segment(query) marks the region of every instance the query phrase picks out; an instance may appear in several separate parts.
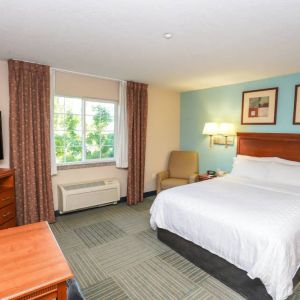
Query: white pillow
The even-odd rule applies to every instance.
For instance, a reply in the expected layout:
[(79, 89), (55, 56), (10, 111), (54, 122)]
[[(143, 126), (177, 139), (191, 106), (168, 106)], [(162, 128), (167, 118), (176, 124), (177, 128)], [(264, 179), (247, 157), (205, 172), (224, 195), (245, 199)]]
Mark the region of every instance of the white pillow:
[(280, 158), (276, 157), (276, 162), (287, 165), (300, 166), (300, 162), (293, 161)]
[(275, 157), (260, 157), (252, 156), (242, 155), (238, 154), (236, 159), (239, 160), (246, 159), (250, 160), (263, 161), (273, 162), (278, 161), (276, 160), (280, 158)]
[(233, 165), (233, 168), (231, 172), (231, 175), (239, 177), (246, 177), (248, 178), (260, 180), (267, 181), (269, 176), (271, 163), (268, 161), (263, 161), (248, 159), (236, 159)]
[(300, 188), (300, 164), (296, 165), (289, 164), (283, 163), (272, 163), (270, 170), (269, 182), (283, 184), (288, 185), (299, 186)]
[(284, 159), (283, 158), (275, 157), (260, 157), (252, 156), (242, 155), (238, 154), (236, 158), (234, 158), (234, 160), (238, 159), (247, 159), (261, 161), (265, 161), (276, 162), (289, 165), (296, 165), (300, 166), (300, 162), (293, 161)]

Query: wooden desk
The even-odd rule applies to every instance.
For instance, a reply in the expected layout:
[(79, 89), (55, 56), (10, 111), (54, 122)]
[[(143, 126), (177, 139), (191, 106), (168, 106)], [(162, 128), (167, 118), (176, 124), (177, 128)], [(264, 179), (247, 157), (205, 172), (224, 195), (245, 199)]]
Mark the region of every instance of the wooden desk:
[(40, 222), (38, 223), (12, 228), (0, 231), (0, 299), (37, 300), (51, 300), (53, 299), (66, 300), (66, 280), (74, 277), (53, 235), (47, 222)]

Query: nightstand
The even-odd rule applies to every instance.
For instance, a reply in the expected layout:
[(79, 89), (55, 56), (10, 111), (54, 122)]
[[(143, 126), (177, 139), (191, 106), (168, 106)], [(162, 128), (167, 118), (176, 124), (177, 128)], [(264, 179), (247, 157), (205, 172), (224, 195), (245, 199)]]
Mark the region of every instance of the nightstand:
[(216, 176), (210, 176), (205, 173), (203, 174), (199, 174), (198, 177), (198, 181), (203, 181), (211, 179), (216, 178)]

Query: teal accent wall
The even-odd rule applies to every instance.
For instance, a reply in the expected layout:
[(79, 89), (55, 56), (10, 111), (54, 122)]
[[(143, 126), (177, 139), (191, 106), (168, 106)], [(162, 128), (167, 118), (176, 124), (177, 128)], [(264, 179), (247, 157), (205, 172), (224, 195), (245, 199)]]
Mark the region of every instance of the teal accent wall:
[[(227, 148), (223, 145), (214, 145), (209, 149), (209, 137), (202, 135), (202, 132), (205, 122), (231, 122), (235, 124), (237, 131), (244, 132), (273, 132), (300, 133), (300, 125), (293, 125), (294, 92), (296, 84), (300, 84), (300, 73), (290, 75), (277, 77), (225, 86), (186, 92), (181, 93), (181, 109), (180, 146), (182, 150), (195, 150), (199, 152), (200, 158), (200, 171), (205, 172), (209, 169), (215, 169), (219, 168), (223, 170), (230, 171), (232, 166), (232, 160), (236, 153), (236, 137), (234, 145)], [(277, 125), (241, 125), (242, 92), (245, 91), (273, 87), (279, 87), (277, 114)]]

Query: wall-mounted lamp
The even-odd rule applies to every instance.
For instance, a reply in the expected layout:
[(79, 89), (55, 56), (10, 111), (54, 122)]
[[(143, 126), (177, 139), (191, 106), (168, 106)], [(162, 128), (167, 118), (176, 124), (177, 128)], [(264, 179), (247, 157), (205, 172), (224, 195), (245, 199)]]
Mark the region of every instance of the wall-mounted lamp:
[(228, 137), (231, 136), (235, 136), (236, 134), (235, 127), (233, 123), (222, 123), (219, 125), (218, 134), (224, 136), (225, 138), (225, 146), (227, 149), (228, 145)]
[(209, 135), (210, 137), (210, 147), (212, 147), (212, 137), (217, 134), (218, 134), (218, 124), (213, 122), (207, 122), (207, 124), (206, 122), (202, 133), (205, 135)]
[(210, 147), (212, 147), (212, 143), (217, 144), (221, 144), (225, 145), (226, 149), (228, 146), (228, 144), (233, 144), (233, 138), (229, 140), (228, 141), (228, 137), (232, 137), (236, 135), (235, 127), (233, 123), (224, 123), (218, 124), (214, 122), (206, 122), (202, 133), (205, 135), (209, 135), (210, 137)]

